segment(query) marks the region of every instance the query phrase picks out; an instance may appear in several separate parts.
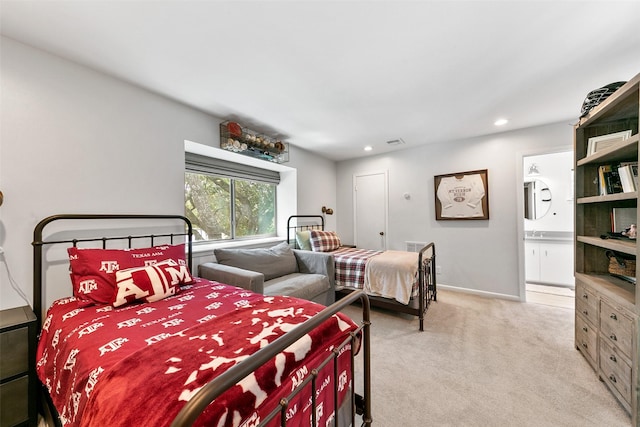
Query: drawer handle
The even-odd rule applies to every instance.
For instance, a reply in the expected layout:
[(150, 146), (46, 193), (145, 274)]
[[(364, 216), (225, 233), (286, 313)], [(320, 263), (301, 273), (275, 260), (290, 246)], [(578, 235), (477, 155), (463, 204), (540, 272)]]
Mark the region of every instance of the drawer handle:
[(608, 358), (610, 358), (610, 360), (617, 363), (617, 357), (616, 359), (615, 355), (612, 355)]
[(582, 329), (584, 332), (588, 332), (588, 328), (587, 327), (583, 327)]
[(583, 341), (582, 345), (586, 350), (588, 347), (587, 343), (584, 343)]
[(588, 311), (587, 310), (583, 310), (582, 313), (586, 316), (588, 316)]
[(616, 377), (612, 374), (609, 377), (609, 378), (613, 383), (617, 383)]
[(582, 298), (584, 299), (588, 299), (588, 294), (584, 293), (583, 292)]
[(614, 320), (617, 320), (617, 317), (615, 313), (611, 313), (613, 314), (610, 314), (610, 318)]
[(613, 341), (617, 341), (617, 338), (615, 334), (611, 334), (610, 337)]

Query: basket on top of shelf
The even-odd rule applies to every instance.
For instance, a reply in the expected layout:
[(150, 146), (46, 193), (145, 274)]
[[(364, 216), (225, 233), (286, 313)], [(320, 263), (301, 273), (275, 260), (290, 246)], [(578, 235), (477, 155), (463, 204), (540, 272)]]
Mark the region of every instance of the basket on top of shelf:
[(276, 163), (283, 163), (289, 161), (289, 144), (271, 137), (242, 127), (236, 122), (226, 121), (220, 124), (220, 147), (223, 149), (260, 159)]
[(607, 250), (605, 254), (609, 260), (608, 272), (612, 275), (620, 278), (634, 284), (636, 283), (636, 258), (635, 256), (618, 252)]

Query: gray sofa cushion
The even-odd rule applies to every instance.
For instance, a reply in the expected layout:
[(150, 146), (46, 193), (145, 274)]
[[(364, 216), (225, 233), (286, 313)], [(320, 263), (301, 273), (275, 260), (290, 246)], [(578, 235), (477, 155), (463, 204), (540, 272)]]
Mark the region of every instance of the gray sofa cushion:
[(239, 268), (262, 273), (265, 277), (265, 281), (289, 274), (298, 272), (298, 267), (296, 258), (292, 250), (285, 241), (273, 247), (269, 248), (235, 249), (214, 249), (214, 253), (218, 263)]
[(331, 287), (329, 280), (326, 276), (318, 274), (314, 274), (294, 273), (265, 282), (264, 287), (264, 294), (272, 296), (277, 295), (286, 295), (300, 298), (308, 300), (312, 300), (324, 292), (327, 292)]

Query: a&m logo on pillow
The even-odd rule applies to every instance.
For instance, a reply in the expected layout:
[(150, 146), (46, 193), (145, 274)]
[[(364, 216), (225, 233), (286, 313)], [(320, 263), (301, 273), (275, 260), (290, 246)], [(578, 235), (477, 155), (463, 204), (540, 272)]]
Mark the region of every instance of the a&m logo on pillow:
[(118, 270), (119, 270), (119, 265), (117, 261), (102, 261), (101, 264), (99, 271), (104, 271), (108, 273), (112, 273)]
[(88, 294), (98, 289), (98, 285), (95, 279), (89, 279), (87, 280), (81, 281), (79, 282), (78, 291), (85, 294)]

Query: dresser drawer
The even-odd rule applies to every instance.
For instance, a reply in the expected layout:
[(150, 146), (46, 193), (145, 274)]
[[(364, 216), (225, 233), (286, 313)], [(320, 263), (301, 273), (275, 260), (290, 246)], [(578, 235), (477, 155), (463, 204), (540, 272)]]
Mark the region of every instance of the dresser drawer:
[(598, 301), (594, 295), (585, 290), (583, 290), (578, 293), (578, 290), (576, 293), (575, 302), (576, 308), (576, 312), (583, 316), (583, 317), (594, 325), (598, 325), (599, 315)]
[(26, 375), (0, 385), (0, 426), (14, 426), (18, 424), (29, 420), (29, 414), (28, 399), (29, 377)]
[(609, 345), (606, 339), (600, 341), (600, 369), (603, 375), (604, 380), (612, 387), (616, 389), (626, 402), (630, 405), (632, 393), (631, 391), (632, 377), (632, 370), (630, 365), (615, 347)]
[(576, 346), (585, 356), (594, 369), (597, 369), (597, 332), (591, 324), (578, 315), (575, 319), (575, 332)]
[(602, 300), (601, 304), (600, 323), (600, 329), (602, 334), (616, 347), (621, 351), (629, 358), (631, 358), (632, 352), (633, 322), (632, 318), (628, 316), (605, 300)]
[(0, 333), (0, 381), (13, 376), (28, 372), (29, 333), (28, 326)]
[(599, 298), (588, 288), (579, 282), (576, 282), (575, 297), (576, 303), (580, 302), (582, 306), (592, 312), (596, 313), (599, 308)]

